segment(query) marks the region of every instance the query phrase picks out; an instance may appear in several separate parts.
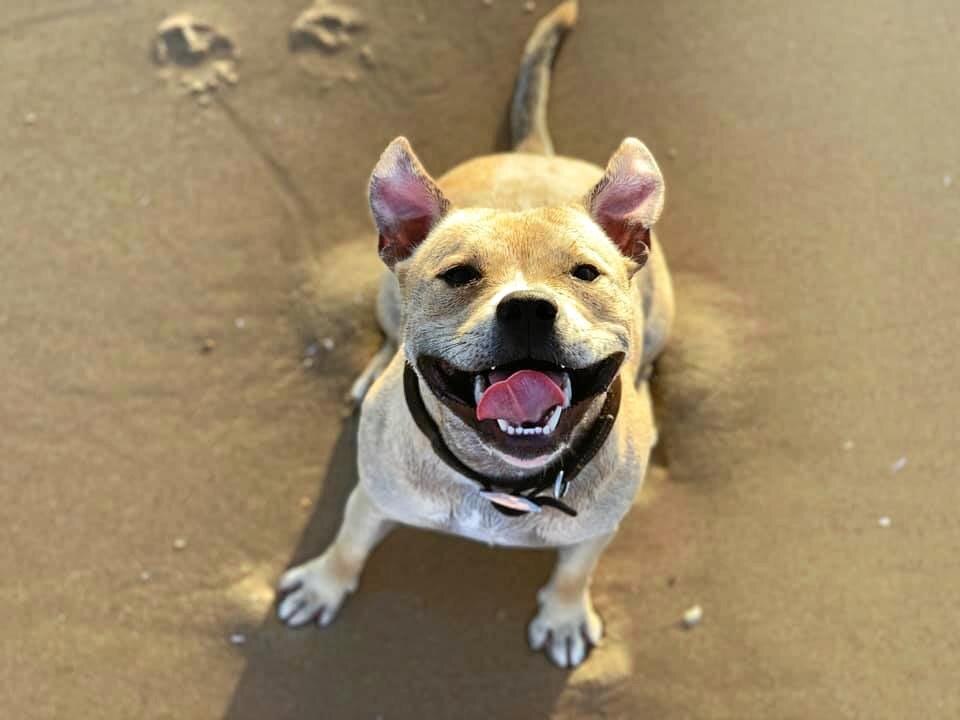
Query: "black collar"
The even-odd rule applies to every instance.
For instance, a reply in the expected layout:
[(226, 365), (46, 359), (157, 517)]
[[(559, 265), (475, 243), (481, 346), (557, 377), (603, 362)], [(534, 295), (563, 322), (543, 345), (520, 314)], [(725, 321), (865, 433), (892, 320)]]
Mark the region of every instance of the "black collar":
[[(434, 451), (441, 460), (455, 471), (481, 485), (483, 494), (497, 510), (506, 515), (520, 515), (529, 512), (539, 512), (542, 506), (552, 507), (574, 517), (578, 512), (561, 500), (568, 486), (594, 457), (609, 436), (619, 411), (621, 396), (621, 382), (618, 374), (607, 392), (606, 399), (594, 424), (575, 444), (562, 453), (558, 459), (534, 475), (516, 480), (504, 480), (487, 477), (470, 468), (454, 455), (444, 441), (439, 429), (427, 411), (420, 390), (418, 377), (410, 365), (406, 364), (404, 372), (404, 389), (406, 402), (410, 413), (418, 427), (431, 443)], [(552, 486), (553, 496), (539, 494)]]

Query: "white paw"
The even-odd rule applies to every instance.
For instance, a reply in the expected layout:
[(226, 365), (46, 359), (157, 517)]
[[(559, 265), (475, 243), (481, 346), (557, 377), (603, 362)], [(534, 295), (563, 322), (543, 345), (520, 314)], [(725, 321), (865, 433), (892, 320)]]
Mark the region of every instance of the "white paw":
[(356, 586), (356, 578), (346, 581), (329, 570), (326, 554), (287, 571), (281, 578), (278, 587), (279, 591), (287, 593), (279, 605), (277, 613), (280, 620), (292, 627), (300, 626), (316, 619), (319, 625), (326, 626), (333, 620), (345, 598)]
[(603, 622), (593, 608), (589, 597), (586, 593), (580, 602), (563, 603), (553, 599), (548, 591), (542, 591), (540, 596), (541, 604), (539, 611), (528, 627), (528, 640), (532, 649), (536, 651), (544, 650), (548, 658), (558, 667), (569, 668), (575, 667), (583, 662), (592, 646), (598, 645), (603, 635)]

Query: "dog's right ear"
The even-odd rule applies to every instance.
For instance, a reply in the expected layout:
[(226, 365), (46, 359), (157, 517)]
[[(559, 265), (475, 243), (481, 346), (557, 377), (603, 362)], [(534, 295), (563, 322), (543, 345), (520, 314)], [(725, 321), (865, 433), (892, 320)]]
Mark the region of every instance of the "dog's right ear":
[(409, 257), (450, 208), (449, 203), (419, 161), (406, 138), (398, 137), (389, 144), (374, 169), (369, 183), (369, 201), (373, 217), (379, 233), (379, 254), (386, 265), (392, 269), (395, 264)]
[(635, 138), (626, 138), (610, 159), (603, 177), (585, 199), (585, 206), (591, 216), (620, 250), (623, 255), (642, 266), (646, 260), (650, 249), (651, 235), (650, 230), (660, 217), (664, 203), (664, 183), (662, 175), (653, 156), (644, 144)]

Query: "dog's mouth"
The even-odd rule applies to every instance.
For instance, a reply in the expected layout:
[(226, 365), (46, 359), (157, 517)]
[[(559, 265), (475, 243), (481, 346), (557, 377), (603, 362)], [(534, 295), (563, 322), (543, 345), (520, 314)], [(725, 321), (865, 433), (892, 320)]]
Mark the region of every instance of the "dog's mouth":
[(588, 406), (587, 401), (606, 391), (617, 374), (624, 358), (624, 353), (616, 353), (588, 367), (573, 368), (533, 359), (520, 360), (480, 370), (460, 370), (445, 360), (426, 356), (419, 359), (418, 366), (433, 394), (465, 421), (498, 447), (515, 456), (526, 457), (543, 454), (558, 446), (574, 429)]

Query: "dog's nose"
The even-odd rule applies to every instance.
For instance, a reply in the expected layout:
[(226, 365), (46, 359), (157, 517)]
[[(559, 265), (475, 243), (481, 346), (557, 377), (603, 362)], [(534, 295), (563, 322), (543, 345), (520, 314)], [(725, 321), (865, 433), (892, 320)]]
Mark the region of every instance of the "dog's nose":
[(496, 317), (501, 326), (510, 330), (533, 334), (544, 333), (552, 329), (558, 312), (557, 304), (552, 300), (542, 295), (528, 292), (516, 292), (508, 295), (501, 300), (497, 306)]

